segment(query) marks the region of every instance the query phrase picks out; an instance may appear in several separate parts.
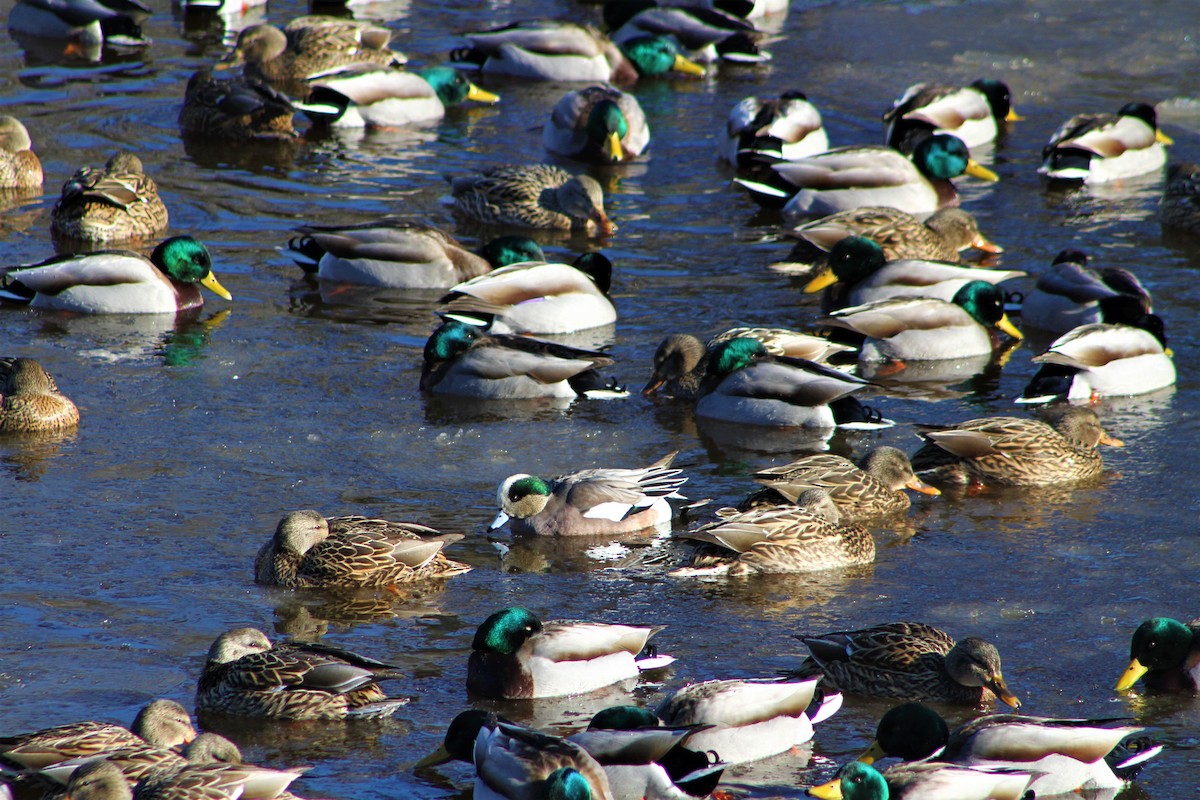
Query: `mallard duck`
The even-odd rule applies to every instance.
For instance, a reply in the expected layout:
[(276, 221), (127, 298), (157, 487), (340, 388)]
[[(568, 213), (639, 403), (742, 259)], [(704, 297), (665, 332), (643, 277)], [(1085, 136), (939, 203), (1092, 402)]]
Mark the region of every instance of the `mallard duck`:
[(0, 433), (43, 431), (55, 431), (76, 427), (79, 422), (79, 411), (73, 402), (59, 391), (55, 380), (37, 361), (27, 358), (0, 358)]
[(1170, 618), (1160, 617), (1146, 620), (1139, 625), (1132, 638), (1130, 650), (1130, 664), (1115, 685), (1115, 691), (1125, 691), (1141, 680), (1148, 689), (1196, 693), (1200, 683), (1200, 619), (1185, 623)]
[(187, 758), (158, 767), (140, 780), (134, 788), (134, 799), (139, 800), (218, 800), (223, 797), (237, 797), (247, 800), (270, 800), (282, 796), (294, 798), (287, 790), (289, 785), (306, 770), (277, 770), (242, 763), (242, 755), (235, 744), (222, 736), (212, 733), (203, 733), (188, 747)]
[(67, 786), (66, 797), (76, 800), (132, 800), (132, 789), (118, 766), (102, 758), (96, 758), (88, 761), (73, 772)]
[(793, 503), (804, 490), (815, 487), (827, 492), (844, 522), (854, 523), (899, 513), (909, 508), (910, 500), (904, 490), (908, 489), (935, 496), (941, 493), (917, 477), (906, 454), (895, 447), (879, 446), (867, 453), (860, 468), (847, 458), (831, 454), (811, 454), (786, 465), (759, 470), (751, 474), (755, 479), (781, 494)]
[(1121, 447), (1122, 443), (1105, 432), (1095, 412), (1090, 408), (1078, 406), (1064, 410), (1052, 426), (1039, 420), (1009, 417), (992, 417), (973, 419), (952, 426), (938, 427), (923, 426), (920, 435), (927, 442), (912, 458), (913, 469), (924, 478), (955, 484), (989, 484), (1005, 486), (1035, 486), (1084, 480), (1099, 476), (1103, 467), (1098, 444)]
[(380, 718), (390, 716), (409, 699), (386, 696), (377, 684), (383, 679), (407, 677), (394, 666), (326, 644), (297, 642), (275, 645), (259, 630), (252, 628), (236, 628), (220, 635), (210, 648), (197, 687), (195, 700), (198, 711), (292, 720)]
[(263, 81), (237, 72), (215, 75), (211, 69), (201, 69), (189, 79), (178, 121), (183, 136), (209, 137), (229, 141), (293, 140), (297, 136), (293, 124), (294, 108), (290, 99)]
[(826, 676), (826, 685), (841, 691), (871, 696), (978, 706), (995, 697), (1015, 709), (1022, 704), (1009, 690), (1002, 676), (1000, 656), (994, 645), (973, 636), (957, 643), (944, 631), (924, 623), (896, 622), (864, 629), (798, 637), (809, 649), (811, 654), (800, 667), (799, 674), (808, 676), (822, 674)]
[(1190, 163), (1170, 164), (1167, 174), (1167, 182), (1162, 199), (1159, 214), (1163, 226), (1175, 230), (1192, 233), (1200, 233), (1200, 166)]
[(260, 24), (247, 27), (239, 33), (236, 45), (220, 66), (226, 67), (244, 64), (247, 74), (290, 89), (300, 86), (303, 81), (351, 64), (370, 64), (382, 66), (402, 66), (407, 60), (403, 54), (390, 48), (391, 30), (371, 23), (329, 16), (311, 15), (293, 19), (282, 30), (272, 25)]
[(992, 79), (979, 79), (966, 86), (951, 86), (922, 83), (911, 85), (883, 116), (885, 127), (885, 144), (896, 146), (902, 141), (908, 127), (919, 127), (936, 132), (953, 134), (972, 148), (990, 143), (997, 137), (1001, 123), (1022, 120), (1012, 107), (1011, 91), (1005, 83)]
[(734, 165), (747, 165), (762, 157), (784, 160), (792, 160), (824, 152), (830, 148), (820, 113), (803, 92), (793, 89), (776, 98), (745, 97), (730, 110), (719, 146), (720, 157)]
[(596, 85), (568, 92), (556, 104), (543, 128), (543, 144), (548, 151), (554, 154), (592, 163), (609, 164), (632, 160), (641, 154), (650, 142), (650, 130), (643, 111), (636, 98), (609, 85)]
[(85, 254), (57, 256), (35, 264), (0, 267), (0, 299), (30, 304), (34, 307), (89, 313), (170, 313), (203, 306), (200, 285), (227, 300), (233, 299), (211, 272), (211, 256), (201, 242), (189, 236), (167, 238), (156, 247), (149, 258), (129, 251), (103, 251)]
[(646, 467), (633, 469), (606, 468), (587, 470), (546, 479), (522, 473), (510, 476), (499, 485), (497, 492), (498, 513), (488, 530), (494, 530), (509, 522), (514, 532), (550, 536), (594, 535), (628, 533), (669, 523), (676, 513), (670, 501), (686, 499), (677, 491), (687, 480), (678, 469), (669, 467), (676, 454), (672, 453)]
[(833, 781), (807, 790), (809, 795), (826, 800), (920, 800), (924, 798), (955, 798), (959, 800), (1023, 800), (1031, 775), (1027, 772), (1016, 772), (998, 769), (973, 768), (935, 761), (893, 766), (881, 773), (872, 766), (859, 762), (852, 762), (842, 767)]
[(489, 168), (478, 175), (453, 178), (451, 186), (456, 210), (481, 223), (518, 227), (585, 231), (591, 235), (612, 233), (617, 229), (605, 213), (603, 190), (595, 179), (587, 175), (573, 176), (564, 170), (548, 164), (508, 165)]
[(1161, 169), (1166, 163), (1165, 145), (1174, 143), (1170, 137), (1158, 130), (1156, 111), (1147, 103), (1133, 102), (1125, 105), (1115, 114), (1080, 114), (1071, 118), (1054, 133), (1043, 151), (1043, 162), (1037, 172), (1053, 179), (1081, 181), (1090, 184), (1112, 181)]
[(97, 0), (19, 0), (11, 9), (8, 20), (8, 28), (11, 32), (41, 39), (57, 39), (67, 42), (67, 55), (73, 54), (73, 48), (106, 43), (111, 46), (128, 47), (143, 47), (150, 44), (150, 40), (143, 36), (138, 20), (152, 13), (152, 9), (137, 0), (123, 0), (119, 3), (106, 4)]
[(619, 46), (591, 25), (555, 20), (527, 20), (514, 22), (497, 28), (463, 34), (471, 46), (452, 52), (451, 59), (458, 65), (480, 69), (483, 73), (536, 80), (632, 83), (640, 76), (655, 77), (674, 71), (694, 75), (704, 75), (704, 68), (682, 56), (674, 40), (661, 36), (642, 36), (627, 40)]
[[(1053, 332), (1064, 333), (1081, 325), (1102, 322), (1116, 322), (1121, 320), (1108, 318), (1099, 301), (1123, 295), (1136, 298), (1141, 306), (1141, 313), (1150, 313), (1152, 309), (1151, 296), (1134, 274), (1122, 268), (1109, 268), (1094, 270), (1087, 267), (1088, 255), (1076, 249), (1065, 249), (1056, 256), (1049, 270), (1039, 274), (1035, 288), (1026, 294), (1021, 305), (1022, 324)], [(1113, 310), (1124, 310), (1124, 304)]]
[(752, 199), (763, 205), (783, 208), (784, 219), (791, 223), (805, 216), (827, 215), (864, 206), (890, 206), (914, 215), (928, 214), (957, 202), (957, 194), (949, 180), (965, 173), (986, 180), (999, 180), (995, 173), (971, 160), (967, 147), (956, 137), (946, 134), (923, 136), (913, 146), (911, 159), (899, 150), (882, 146), (853, 146), (837, 148), (805, 158), (771, 165), (770, 183), (739, 178), (735, 181), (750, 191)]
[(785, 14), (788, 9), (788, 0), (700, 0), (696, 5), (707, 8), (715, 8), (743, 19), (749, 20), (776, 14)]
[(255, 560), (255, 580), (260, 583), (294, 588), (329, 587), (387, 587), (422, 579), (446, 578), (469, 571), (471, 566), (448, 559), (442, 552), (444, 547), (462, 538), (462, 534), (444, 534), (422, 525), (356, 516), (326, 518), (315, 510), (289, 512), (280, 521), (271, 540), (261, 548)]
[(372, 64), (355, 64), (312, 78), (306, 101), (297, 107), (315, 122), (335, 127), (358, 128), (390, 128), (437, 120), (445, 116), (446, 109), (469, 100), (487, 103), (499, 102), (500, 97), (477, 86), (469, 80), (463, 72), (447, 66), (437, 66), (414, 72)]
[(644, 36), (669, 36), (691, 60), (702, 63), (725, 61), (737, 63), (761, 63), (771, 60), (771, 54), (759, 48), (757, 43), (760, 33), (752, 23), (718, 8), (706, 8), (696, 5), (661, 5), (655, 0), (610, 0), (603, 5), (602, 16), (613, 41), (619, 44)]
[(34, 770), (77, 757), (90, 758), (116, 748), (133, 745), (150, 745), (160, 747), (175, 747), (192, 741), (197, 736), (187, 710), (175, 701), (160, 699), (151, 702), (140, 710), (129, 729), (110, 723), (90, 721), (62, 725), (33, 732), (0, 738), (0, 756), (5, 762)]
[(442, 300), (443, 305), (437, 312), (440, 316), (456, 318), (469, 323), (486, 325), (489, 331), (498, 333), (541, 334), (567, 333), (612, 324), (617, 320), (617, 312), (608, 294), (611, 284), (612, 264), (602, 253), (594, 252), (582, 255), (572, 265), (539, 261), (520, 263), (502, 267), (453, 287)]
[(839, 352), (851, 351), (855, 348), (835, 343), (825, 338), (781, 328), (733, 328), (714, 336), (706, 345), (694, 336), (686, 334), (672, 334), (661, 342), (654, 356), (653, 374), (641, 392), (648, 397), (660, 391), (674, 398), (692, 400), (698, 396), (701, 384), (707, 371), (709, 355), (718, 344), (733, 338), (750, 338), (758, 340), (770, 355), (785, 355), (821, 363), (830, 356)]
[(120, 152), (111, 157), (103, 170), (90, 167), (82, 167), (63, 185), (61, 197), (51, 211), (51, 229), (56, 234), (77, 241), (101, 244), (116, 243), (155, 236), (168, 227), (168, 212), (158, 193), (156, 184), (144, 171), (141, 160), (130, 152)]
[(666, 626), (643, 627), (582, 621), (541, 621), (526, 608), (510, 607), (490, 615), (476, 631), (468, 664), (467, 689), (473, 693), (493, 699), (521, 699), (564, 696), (587, 692), (638, 676), (644, 670), (661, 668), (673, 662), (674, 658), (665, 655), (639, 656), (649, 639)]
[(41, 163), (36, 154), (31, 151), (32, 142), (27, 129), (20, 121), (10, 115), (0, 115), (0, 189), (23, 189), (43, 186), (43, 173)]
[(812, 739), (814, 725), (832, 716), (841, 705), (842, 696), (834, 692), (825, 692), (816, 707), (812, 707), (819, 679), (797, 681), (775, 680), (734, 680), (707, 680), (684, 686), (662, 701), (655, 712), (668, 725), (705, 725), (714, 726), (692, 736), (688, 743), (692, 749), (717, 752), (722, 760), (731, 764), (750, 762), (785, 752)]
[(551, 342), (513, 334), (487, 334), (483, 328), (448, 318), (430, 337), (424, 348), (424, 360), (420, 388), (431, 393), (490, 399), (572, 398), (600, 393), (623, 394), (623, 390), (614, 381), (604, 379), (597, 370), (613, 363), (612, 359), (598, 352), (582, 350)]

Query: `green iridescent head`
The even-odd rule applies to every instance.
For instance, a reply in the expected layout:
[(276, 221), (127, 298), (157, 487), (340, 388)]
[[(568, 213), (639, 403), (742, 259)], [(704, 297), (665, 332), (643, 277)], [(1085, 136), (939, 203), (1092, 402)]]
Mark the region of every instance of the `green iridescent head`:
[(517, 651), (529, 637), (541, 631), (543, 625), (533, 613), (523, 607), (509, 607), (491, 615), (479, 626), (473, 640), (472, 649), (507, 655), (511, 655)]

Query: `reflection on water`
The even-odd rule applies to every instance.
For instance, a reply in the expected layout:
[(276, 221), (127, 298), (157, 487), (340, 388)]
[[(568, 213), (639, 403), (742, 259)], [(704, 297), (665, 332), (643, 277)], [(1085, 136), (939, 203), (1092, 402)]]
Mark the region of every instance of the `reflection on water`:
[(68, 430), (7, 433), (0, 437), (0, 466), (17, 481), (37, 481), (43, 476), (54, 460), (62, 455), (63, 445), (74, 441), (78, 432), (76, 428)]

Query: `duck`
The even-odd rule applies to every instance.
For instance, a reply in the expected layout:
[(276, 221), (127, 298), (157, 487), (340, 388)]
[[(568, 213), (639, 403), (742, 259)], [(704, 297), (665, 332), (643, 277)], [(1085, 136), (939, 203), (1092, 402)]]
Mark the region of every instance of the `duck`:
[(224, 796), (235, 796), (249, 800), (271, 800), (278, 797), (295, 798), (287, 790), (290, 784), (303, 773), (305, 769), (277, 770), (242, 763), (242, 754), (233, 742), (218, 734), (207, 732), (198, 736), (188, 748), (186, 759), (181, 758), (151, 771), (136, 784), (133, 795), (136, 800), (211, 800)]
[(1075, 181), (1091, 184), (1108, 182), (1159, 170), (1167, 163), (1165, 145), (1173, 144), (1173, 140), (1158, 129), (1156, 111), (1151, 105), (1140, 102), (1131, 102), (1121, 107), (1116, 114), (1078, 114), (1058, 128), (1043, 149), (1043, 161), (1037, 172), (1051, 179)]
[(860, 466), (845, 457), (826, 453), (810, 454), (788, 464), (755, 471), (751, 476), (792, 502), (806, 489), (818, 488), (828, 493), (844, 523), (857, 523), (894, 515), (909, 509), (911, 502), (905, 488), (932, 496), (940, 495), (940, 491), (917, 477), (907, 455), (899, 448), (878, 445), (867, 453)]
[(520, 473), (504, 478), (497, 490), (498, 513), (487, 529), (494, 530), (509, 522), (514, 533), (553, 536), (602, 535), (629, 533), (667, 524), (676, 516), (677, 508), (671, 501), (686, 500), (678, 491), (687, 480), (680, 469), (670, 467), (676, 453), (671, 453), (644, 468), (598, 468), (547, 478)]
[(78, 408), (68, 397), (60, 392), (54, 379), (42, 365), (34, 359), (5, 357), (0, 359), (0, 433), (17, 433), (66, 430), (78, 426), (80, 417)]
[(421, 390), (436, 394), (499, 400), (517, 400), (541, 398), (572, 399), (583, 396), (623, 396), (624, 390), (614, 381), (603, 377), (598, 370), (613, 364), (613, 360), (599, 352), (584, 350), (520, 335), (487, 333), (482, 327), (447, 318), (431, 335), (424, 348), (424, 361), (420, 385)]
[(90, 46), (108, 45), (129, 48), (147, 47), (152, 41), (144, 36), (139, 23), (140, 19), (152, 13), (152, 9), (137, 0), (124, 0), (119, 3), (104, 3), (99, 0), (66, 0), (60, 3), (53, 0), (19, 0), (11, 9), (8, 20), (8, 27), (11, 32), (41, 39), (62, 40), (67, 43), (66, 55), (71, 55)]
[(40, 160), (32, 150), (32, 140), (25, 125), (12, 115), (0, 115), (0, 189), (25, 189), (39, 187), (43, 185), (43, 172)]
[(1095, 479), (1103, 469), (1102, 457), (1096, 448), (1101, 444), (1123, 448), (1123, 443), (1106, 432), (1094, 410), (1081, 406), (1072, 406), (1060, 412), (1052, 425), (1040, 420), (1014, 417), (984, 417), (946, 426), (921, 426), (919, 435), (927, 442), (912, 458), (913, 469), (925, 479), (960, 485), (1041, 486)]
[(613, 41), (619, 44), (643, 36), (662, 36), (670, 38), (690, 60), (700, 63), (725, 61), (742, 64), (755, 64), (770, 61), (772, 54), (759, 48), (756, 41), (761, 35), (753, 23), (718, 8), (705, 8), (694, 5), (669, 5), (650, 0), (610, 0), (603, 5), (602, 16)]
[(88, 761), (73, 772), (68, 782), (65, 796), (77, 800), (132, 800), (132, 791), (119, 766), (100, 757)]
[(201, 285), (226, 300), (233, 298), (212, 273), (210, 254), (203, 244), (191, 236), (170, 237), (158, 244), (149, 257), (128, 251), (101, 251), (85, 254), (56, 256), (35, 264), (0, 267), (0, 299), (40, 308), (96, 314), (117, 313), (174, 313), (203, 306)]
[(881, 773), (872, 766), (856, 761), (843, 766), (831, 782), (808, 789), (808, 795), (826, 800), (916, 800), (920, 798), (953, 797), (962, 800), (1023, 800), (1031, 777), (1030, 773), (967, 767), (937, 761), (895, 765)]
[(703, 725), (714, 726), (691, 736), (689, 745), (692, 749), (717, 752), (721, 760), (731, 764), (749, 763), (784, 752), (812, 740), (815, 725), (829, 718), (841, 707), (842, 696), (835, 692), (817, 693), (819, 678), (801, 680), (769, 679), (726, 679), (708, 680), (683, 686), (662, 701), (654, 711), (666, 725)]
[(493, 699), (524, 699), (566, 696), (588, 692), (638, 676), (641, 671), (664, 667), (676, 660), (671, 656), (656, 654), (639, 657), (650, 638), (666, 626), (645, 627), (582, 621), (542, 621), (527, 608), (509, 607), (496, 612), (481, 623), (474, 636), (467, 671), (467, 689), (473, 694)]
[(61, 196), (51, 211), (51, 226), (53, 233), (71, 240), (96, 244), (109, 244), (152, 237), (164, 232), (168, 225), (168, 213), (153, 179), (145, 174), (141, 160), (130, 152), (119, 152), (109, 159), (104, 169), (81, 167), (63, 186)]
[(611, 287), (612, 262), (599, 251), (582, 254), (573, 264), (550, 263), (540, 260), (503, 266), (454, 286), (441, 300), (442, 307), (437, 310), (438, 316), (455, 318), (469, 323), (485, 325), (493, 333), (542, 334), (562, 334), (613, 324), (617, 318), (617, 311), (608, 293)]
[(219, 77), (211, 68), (197, 71), (189, 79), (178, 121), (182, 135), (189, 137), (201, 137), (233, 142), (254, 141), (291, 141), (297, 138), (293, 122), (295, 108), (288, 97), (261, 80), (238, 71), (222, 72)]
[(543, 144), (547, 151), (555, 155), (595, 164), (611, 164), (629, 161), (641, 155), (650, 143), (650, 129), (643, 111), (635, 96), (604, 83), (567, 92), (555, 105), (543, 128)]
[(907, 127), (919, 127), (939, 133), (948, 133), (957, 136), (970, 148), (980, 147), (994, 141), (1001, 129), (1001, 123), (1019, 121), (1023, 118), (1013, 110), (1011, 90), (1006, 83), (993, 79), (979, 79), (965, 86), (955, 86), (921, 83), (911, 85), (883, 116), (885, 127), (885, 144), (896, 147), (903, 139)]
[[(1149, 314), (1153, 311), (1151, 295), (1132, 272), (1122, 268), (1112, 267), (1096, 270), (1087, 267), (1088, 255), (1072, 247), (1061, 251), (1054, 259), (1049, 269), (1038, 276), (1035, 287), (1024, 296), (1020, 311), (1022, 323), (1045, 331), (1061, 334), (1081, 325), (1103, 322), (1118, 322), (1117, 318), (1109, 318), (1099, 301), (1123, 295), (1138, 299), (1141, 313)], [(1128, 307), (1123, 303), (1116, 306), (1109, 306), (1110, 310), (1121, 311)]]
[(1008, 688), (1002, 675), (1000, 656), (995, 646), (975, 636), (957, 642), (946, 632), (928, 624), (912, 622), (894, 622), (863, 629), (797, 637), (809, 648), (810, 655), (798, 669), (801, 676), (825, 675), (827, 686), (841, 691), (870, 696), (976, 706), (989, 702), (994, 697), (1015, 709), (1020, 707), (1020, 701)]
[(788, 7), (787, 0), (701, 0), (695, 4), (705, 8), (715, 8), (742, 19), (750, 20), (777, 14), (786, 14)]
[(761, 159), (793, 160), (828, 151), (829, 140), (819, 111), (801, 90), (790, 90), (777, 97), (750, 96), (739, 101), (730, 111), (718, 149), (721, 158), (734, 166), (747, 166)]
[(609, 235), (617, 229), (605, 213), (603, 190), (598, 182), (589, 175), (574, 176), (559, 167), (547, 164), (505, 165), (488, 168), (478, 175), (458, 177), (450, 180), (455, 209), (463, 215), (480, 223), (524, 228), (586, 231), (590, 235)]
[(158, 698), (140, 709), (129, 729), (108, 722), (88, 721), (67, 724), (11, 736), (0, 737), (0, 761), (25, 769), (36, 770), (77, 757), (89, 758), (120, 747), (135, 745), (145, 745), (168, 748), (186, 744), (196, 739), (196, 731), (187, 710), (176, 701)]
[(470, 46), (452, 51), (451, 60), (456, 66), (480, 70), (486, 75), (501, 75), (515, 78), (567, 82), (608, 82), (616, 84), (630, 84), (642, 77), (660, 77), (672, 72), (697, 76), (704, 76), (704, 68), (684, 56), (675, 41), (663, 36), (639, 36), (626, 40), (619, 46), (591, 25), (551, 19), (538, 19), (512, 22), (496, 28), (463, 34)]
[[(1007, 714), (989, 714), (968, 721), (952, 731), (936, 710), (912, 701), (892, 708), (879, 720), (875, 740), (858, 760), (866, 764), (891, 755), (912, 762), (930, 758), (965, 766), (996, 767), (1028, 772), (1033, 776), (1027, 788), (1037, 797), (1084, 791), (1123, 788), (1147, 761), (1162, 750), (1146, 741), (1127, 742), (1145, 728), (1128, 725), (1113, 726), (1114, 719), (1063, 719)], [(1138, 744), (1135, 751), (1125, 745)]]
[(988, 181), (999, 180), (995, 173), (971, 160), (968, 148), (957, 138), (947, 133), (921, 136), (913, 145), (911, 159), (895, 148), (865, 145), (841, 147), (801, 159), (773, 164), (765, 182), (738, 177), (735, 182), (749, 190), (752, 198), (761, 205), (782, 207), (785, 221), (794, 225), (803, 217), (827, 215), (864, 206), (889, 206), (914, 215), (926, 215), (957, 202), (957, 195), (950, 180), (964, 173)]
[(257, 583), (294, 588), (365, 587), (394, 587), (399, 584), (428, 579), (442, 579), (470, 571), (470, 566), (447, 558), (442, 552), (444, 547), (463, 538), (461, 534), (441, 534), (436, 530), (422, 525), (354, 515), (328, 518), (313, 510), (288, 512), (279, 522), (272, 538), (262, 546), (255, 559), (255, 579)]
[(431, 67), (415, 72), (374, 64), (353, 64), (310, 79), (307, 99), (297, 107), (315, 123), (341, 128), (394, 128), (439, 120), (445, 116), (446, 109), (470, 101), (492, 104), (500, 101), (500, 96), (472, 83), (463, 72), (444, 65)]
[(407, 698), (386, 696), (377, 684), (381, 680), (406, 677), (397, 667), (327, 644), (297, 642), (275, 645), (259, 629), (246, 627), (232, 629), (221, 634), (210, 647), (197, 687), (195, 701), (198, 711), (284, 720), (325, 720), (381, 718), (390, 716), (401, 706), (409, 702)]
[(1157, 691), (1171, 691), (1195, 694), (1200, 686), (1200, 619), (1185, 622), (1165, 617), (1157, 617), (1143, 621), (1134, 632), (1130, 648), (1130, 663), (1115, 685), (1116, 692), (1131, 689), (1140, 679), (1146, 688)]
[(1164, 228), (1187, 233), (1200, 233), (1200, 167), (1192, 163), (1177, 163), (1168, 166), (1166, 183), (1159, 211), (1159, 218)]

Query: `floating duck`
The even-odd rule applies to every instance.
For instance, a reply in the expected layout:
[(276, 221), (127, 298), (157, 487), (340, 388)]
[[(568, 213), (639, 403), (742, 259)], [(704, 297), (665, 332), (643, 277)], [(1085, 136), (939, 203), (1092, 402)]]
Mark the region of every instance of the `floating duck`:
[(1031, 777), (1029, 773), (959, 766), (937, 761), (895, 765), (881, 773), (872, 766), (854, 761), (841, 768), (832, 782), (808, 789), (808, 795), (826, 800), (913, 800), (935, 797), (953, 797), (962, 800), (1023, 800)]
[(98, 244), (110, 244), (155, 236), (166, 230), (168, 223), (168, 211), (158, 193), (155, 181), (145, 174), (141, 160), (130, 152), (119, 152), (109, 159), (104, 169), (82, 167), (63, 185), (61, 196), (51, 211), (51, 228), (54, 234), (76, 241)]
[(596, 85), (568, 92), (556, 104), (543, 128), (543, 142), (546, 149), (554, 154), (592, 163), (609, 164), (632, 160), (643, 153), (650, 141), (650, 130), (643, 111), (635, 96), (608, 85)]
[(59, 391), (55, 380), (37, 361), (27, 358), (0, 358), (0, 433), (43, 431), (57, 431), (76, 427), (79, 422), (79, 411), (73, 402)]
[(1043, 151), (1043, 162), (1037, 171), (1051, 179), (1082, 181), (1088, 184), (1108, 182), (1161, 169), (1166, 163), (1165, 145), (1174, 143), (1170, 137), (1158, 130), (1156, 111), (1147, 103), (1133, 102), (1125, 105), (1115, 114), (1079, 114), (1064, 123), (1053, 135)]
[(736, 63), (762, 63), (771, 60), (771, 54), (759, 48), (756, 41), (760, 35), (755, 26), (746, 20), (717, 8), (660, 4), (652, 0), (610, 0), (603, 5), (602, 15), (614, 42), (620, 43), (646, 36), (670, 37), (691, 60), (702, 63), (725, 61)]
[(911, 85), (883, 116), (885, 127), (885, 145), (898, 146), (903, 140), (909, 128), (918, 127), (938, 133), (947, 133), (957, 136), (970, 148), (986, 145), (994, 140), (1001, 129), (1001, 123), (1022, 120), (1012, 107), (1011, 91), (1005, 82), (992, 79), (979, 79), (966, 86), (951, 86), (922, 83)]
[(26, 128), (20, 121), (10, 115), (0, 115), (0, 189), (18, 189), (40, 187), (43, 183), (43, 173), (40, 161), (31, 149), (32, 141)]
[(182, 135), (230, 141), (291, 141), (297, 137), (293, 124), (294, 107), (290, 99), (262, 80), (236, 72), (226, 72), (219, 76), (210, 69), (201, 69), (189, 79), (178, 121)]
[[(1023, 299), (1020, 312), (1023, 324), (1057, 333), (1064, 333), (1081, 325), (1103, 322), (1119, 322), (1116, 318), (1107, 318), (1101, 300), (1125, 295), (1137, 299), (1143, 313), (1151, 313), (1152, 307), (1150, 295), (1134, 274), (1122, 268), (1109, 268), (1094, 270), (1087, 267), (1088, 255), (1076, 249), (1065, 249), (1056, 256), (1049, 270), (1039, 274), (1035, 287)], [(1125, 304), (1120, 304), (1115, 310), (1125, 310)]]
[(393, 128), (439, 120), (445, 116), (446, 109), (467, 102), (497, 103), (500, 97), (477, 86), (461, 71), (445, 66), (437, 66), (414, 72), (373, 64), (355, 64), (316, 76), (309, 81), (310, 88), (306, 100), (296, 107), (315, 122), (338, 128)]
[(738, 102), (729, 113), (724, 133), (719, 144), (719, 154), (726, 161), (734, 165), (749, 165), (760, 159), (794, 160), (829, 150), (829, 142), (820, 113), (803, 92), (793, 89), (776, 98), (747, 97)]
[(605, 213), (603, 190), (595, 179), (587, 175), (573, 176), (564, 170), (548, 164), (498, 166), (486, 169), (479, 175), (455, 178), (450, 182), (456, 210), (477, 222), (523, 228), (537, 228), (586, 231), (590, 235), (609, 235), (617, 229)]
[(1130, 650), (1130, 664), (1116, 684), (1115, 691), (1126, 691), (1141, 679), (1147, 688), (1154, 690), (1179, 691), (1195, 694), (1200, 684), (1200, 619), (1186, 623), (1169, 618), (1159, 617), (1146, 620), (1140, 624), (1132, 638)]

